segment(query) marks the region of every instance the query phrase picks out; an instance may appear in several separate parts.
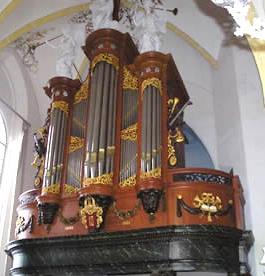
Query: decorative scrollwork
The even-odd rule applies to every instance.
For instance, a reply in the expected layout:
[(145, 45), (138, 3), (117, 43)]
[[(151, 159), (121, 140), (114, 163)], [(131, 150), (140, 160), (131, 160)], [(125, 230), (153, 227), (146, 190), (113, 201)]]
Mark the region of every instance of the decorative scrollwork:
[(134, 90), (138, 90), (138, 78), (135, 76), (125, 67), (124, 69), (123, 76), (123, 88), (124, 90), (129, 89)]
[(63, 189), (64, 189), (64, 193), (67, 194), (74, 194), (78, 192), (79, 188), (76, 187), (68, 184), (64, 184)]
[(80, 88), (78, 92), (75, 95), (74, 100), (74, 104), (80, 103), (82, 101), (87, 99), (88, 95), (89, 78), (87, 78)]
[(104, 174), (100, 176), (93, 178), (85, 178), (83, 181), (83, 187), (86, 187), (92, 185), (113, 185), (113, 173), (109, 173), (111, 174)]
[(58, 184), (53, 184), (49, 186), (45, 187), (42, 188), (42, 193), (46, 193), (59, 194), (60, 192), (60, 184), (56, 183)]
[(177, 182), (181, 181), (190, 182), (205, 182), (214, 183), (222, 185), (222, 184), (231, 185), (231, 177), (220, 175), (208, 173), (195, 173), (190, 172), (192, 173), (184, 173), (174, 174), (173, 177), (173, 181)]
[(146, 87), (150, 85), (153, 86), (158, 89), (161, 95), (162, 95), (162, 87), (161, 80), (157, 79), (159, 78), (152, 77), (154, 78), (149, 78), (143, 81), (141, 86), (142, 96), (143, 94), (143, 93)]
[(56, 101), (52, 103), (52, 109), (56, 109), (55, 108), (59, 109), (65, 113), (68, 114), (69, 108), (68, 103), (64, 101)]
[(232, 207), (233, 203), (232, 199), (228, 201), (228, 207), (224, 210), (223, 207), (222, 202), (219, 196), (215, 196), (211, 193), (203, 193), (199, 196), (197, 194), (193, 200), (193, 205), (195, 208), (188, 206), (184, 201), (181, 195), (180, 194), (177, 198), (177, 216), (181, 218), (182, 214), (181, 208), (185, 209), (187, 211), (192, 214), (199, 214), (206, 215), (207, 217), (208, 222), (212, 222), (212, 216), (223, 216), (229, 213), (229, 212)]
[(141, 201), (138, 199), (134, 207), (130, 210), (119, 210), (116, 206), (116, 202), (114, 201), (112, 205), (112, 209), (115, 215), (121, 220), (126, 220), (133, 217), (137, 214), (137, 212), (140, 207), (140, 205)]
[(136, 184), (136, 175), (134, 175), (132, 176), (127, 178), (119, 183), (119, 186), (123, 188), (134, 187)]
[(84, 139), (76, 136), (71, 136), (70, 139), (69, 149), (69, 153), (71, 153), (77, 150), (82, 148), (84, 145)]
[[(92, 197), (87, 197), (84, 201), (84, 206), (80, 211), (80, 215), (82, 224), (86, 227), (84, 228), (92, 227), (99, 228), (101, 224), (103, 221), (103, 208), (96, 205), (95, 199)], [(94, 219), (94, 215), (95, 217), (95, 222)]]
[(96, 56), (95, 56), (91, 64), (91, 70), (93, 71), (95, 67), (98, 63), (103, 61), (114, 66), (117, 71), (119, 68), (119, 60), (115, 55), (107, 53), (102, 53)]
[(137, 139), (137, 124), (138, 123), (134, 124), (121, 131), (121, 139), (124, 140), (136, 141)]
[(172, 141), (170, 135), (168, 137), (168, 162), (170, 166), (175, 166), (177, 163), (177, 158), (175, 149), (172, 143)]
[(27, 223), (24, 217), (22, 216), (18, 216), (16, 222), (15, 234), (16, 236), (20, 234), (20, 233), (26, 231), (29, 227), (29, 233), (31, 233), (33, 229), (33, 220), (34, 216), (32, 214), (31, 216), (28, 220)]
[(161, 168), (156, 168), (156, 169), (146, 172), (141, 172), (140, 178), (141, 180), (145, 180), (151, 178), (159, 178), (160, 180), (161, 176)]
[(169, 116), (170, 116), (175, 112), (177, 105), (179, 102), (179, 98), (175, 97), (173, 98), (172, 98), (168, 100)]

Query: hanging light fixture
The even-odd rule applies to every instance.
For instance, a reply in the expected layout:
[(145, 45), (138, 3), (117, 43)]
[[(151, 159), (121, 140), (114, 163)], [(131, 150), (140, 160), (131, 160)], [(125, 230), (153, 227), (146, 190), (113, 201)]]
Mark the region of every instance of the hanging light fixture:
[(258, 39), (265, 40), (265, 17), (261, 14), (252, 18), (251, 18), (250, 14), (253, 7), (263, 7), (263, 0), (258, 0), (254, 1), (248, 0), (210, 0), (216, 5), (226, 9), (233, 18), (236, 24), (236, 28), (234, 34), (239, 37), (246, 35), (251, 36), (249, 37)]

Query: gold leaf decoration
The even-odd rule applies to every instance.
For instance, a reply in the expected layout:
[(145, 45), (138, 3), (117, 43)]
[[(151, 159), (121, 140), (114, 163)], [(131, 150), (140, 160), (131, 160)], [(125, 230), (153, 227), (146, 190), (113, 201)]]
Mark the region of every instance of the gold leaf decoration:
[(174, 146), (173, 147), (172, 141), (170, 135), (168, 137), (168, 161), (170, 165), (171, 166), (175, 166), (177, 163), (177, 158)]
[(64, 187), (64, 193), (67, 194), (74, 194), (78, 192), (79, 188), (76, 187), (68, 184), (65, 184)]
[(84, 139), (76, 136), (71, 136), (70, 139), (69, 149), (69, 153), (71, 153), (83, 147), (84, 145)]
[(98, 63), (103, 61), (114, 66), (117, 71), (119, 68), (119, 60), (115, 55), (107, 53), (102, 53), (96, 56), (95, 56), (91, 64), (91, 70), (93, 71), (95, 67)]
[(136, 175), (134, 175), (124, 180), (119, 183), (119, 186), (123, 188), (134, 187), (136, 184)]
[(103, 221), (103, 211), (102, 207), (96, 205), (95, 199), (92, 197), (88, 197), (90, 198), (85, 199), (84, 203), (84, 207), (80, 210), (80, 215), (82, 224), (87, 228), (88, 224), (88, 220), (87, 222), (88, 216), (92, 216), (95, 215), (96, 217), (96, 228), (99, 228), (101, 224)]
[(87, 78), (80, 88), (78, 92), (75, 95), (74, 100), (74, 104), (77, 104), (84, 100), (86, 100), (88, 96), (88, 89), (89, 83), (89, 79)]
[(201, 196), (198, 195), (197, 194), (193, 200), (193, 204), (195, 207), (196, 208), (200, 209), (203, 213), (207, 215), (207, 218), (208, 222), (212, 222), (212, 216), (220, 210), (222, 209), (222, 202), (219, 196), (215, 196), (211, 193), (205, 193), (205, 192), (200, 195)]
[(53, 184), (47, 187), (43, 187), (42, 189), (42, 193), (46, 193), (59, 194), (60, 192), (60, 184)]
[(123, 76), (123, 88), (124, 90), (129, 89), (134, 90), (138, 90), (138, 78), (135, 76), (125, 67), (124, 69)]
[(161, 178), (161, 168), (157, 168), (148, 172), (141, 172), (140, 178), (141, 180), (145, 180), (151, 178)]
[(124, 140), (136, 141), (137, 139), (137, 124), (138, 123), (134, 124), (125, 129), (124, 128), (121, 132), (121, 139)]
[(56, 101), (52, 103), (52, 109), (57, 109), (55, 108), (59, 109), (67, 114), (68, 114), (69, 107), (67, 102), (63, 101)]
[(141, 86), (142, 96), (144, 91), (147, 86), (153, 86), (158, 89), (161, 95), (162, 95), (162, 87), (161, 80), (157, 79), (159, 78), (152, 77), (154, 78), (149, 78), (143, 81)]
[(83, 187), (86, 187), (92, 185), (112, 185), (113, 183), (113, 173), (109, 173), (111, 174), (104, 174), (100, 176), (93, 178), (85, 178), (83, 181)]

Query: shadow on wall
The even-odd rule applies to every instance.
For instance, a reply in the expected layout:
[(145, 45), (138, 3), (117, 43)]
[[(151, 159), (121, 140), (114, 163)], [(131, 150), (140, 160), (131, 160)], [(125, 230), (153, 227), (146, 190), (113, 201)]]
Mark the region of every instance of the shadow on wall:
[(185, 123), (183, 127), (183, 130), (188, 143), (185, 144), (185, 166), (188, 167), (194, 167), (207, 168), (214, 169), (214, 165), (212, 160), (208, 151), (200, 139), (192, 129)]

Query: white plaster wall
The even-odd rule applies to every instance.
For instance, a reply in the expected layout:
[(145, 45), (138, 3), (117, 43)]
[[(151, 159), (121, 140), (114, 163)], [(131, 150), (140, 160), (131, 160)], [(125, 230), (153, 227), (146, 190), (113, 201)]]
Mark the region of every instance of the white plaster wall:
[(208, 151), (215, 165), (217, 164), (216, 140), (214, 112), (213, 105), (213, 94), (212, 73), (213, 67), (200, 55), (198, 51), (186, 43), (182, 38), (178, 37), (172, 32), (168, 31), (165, 37), (162, 52), (172, 54), (178, 69), (181, 75), (187, 90), (193, 103), (193, 105), (187, 107), (185, 113), (184, 119), (196, 133), (204, 144)]
[[(0, 98), (4, 100), (7, 104), (24, 118), (30, 125), (25, 132), (23, 140), (22, 150), (20, 154), (20, 160), (16, 187), (13, 187), (11, 193), (6, 195), (6, 199), (9, 203), (5, 220), (0, 223), (8, 223), (4, 234), (1, 238), (1, 252), (0, 256), (1, 262), (0, 271), (0, 275), (7, 275), (10, 259), (9, 257), (7, 267), (4, 265), (7, 258), (2, 250), (4, 245), (4, 243), (15, 238), (14, 234), (16, 215), (17, 198), (22, 191), (33, 188), (33, 181), (34, 171), (30, 164), (33, 158), (33, 143), (32, 134), (36, 128), (40, 126), (40, 116), (36, 99), (29, 77), (27, 73), (21, 64), (19, 59), (14, 50), (7, 50), (1, 53), (0, 58), (1, 63), (0, 70), (0, 81), (1, 85), (0, 94)], [(14, 117), (17, 117), (12, 110), (2, 103), (1, 104), (1, 109), (7, 128), (7, 136), (12, 133), (14, 127), (15, 127), (13, 123)], [(9, 183), (1, 183), (4, 185)]]
[(252, 275), (262, 275), (265, 270), (259, 263), (262, 256), (262, 249), (265, 245), (265, 222), (264, 218), (265, 202), (264, 191), (265, 193), (264, 179), (265, 157), (265, 108), (263, 100), (261, 84), (255, 62), (250, 50), (246, 50), (234, 47), (233, 52), (235, 63), (236, 81), (237, 81), (239, 104), (242, 123), (242, 132), (245, 151), (247, 186), (248, 184), (247, 205), (246, 211), (247, 218), (247, 222), (251, 221), (252, 225), (250, 226), (254, 233), (255, 241), (252, 255), (251, 256), (251, 263), (254, 270)]

